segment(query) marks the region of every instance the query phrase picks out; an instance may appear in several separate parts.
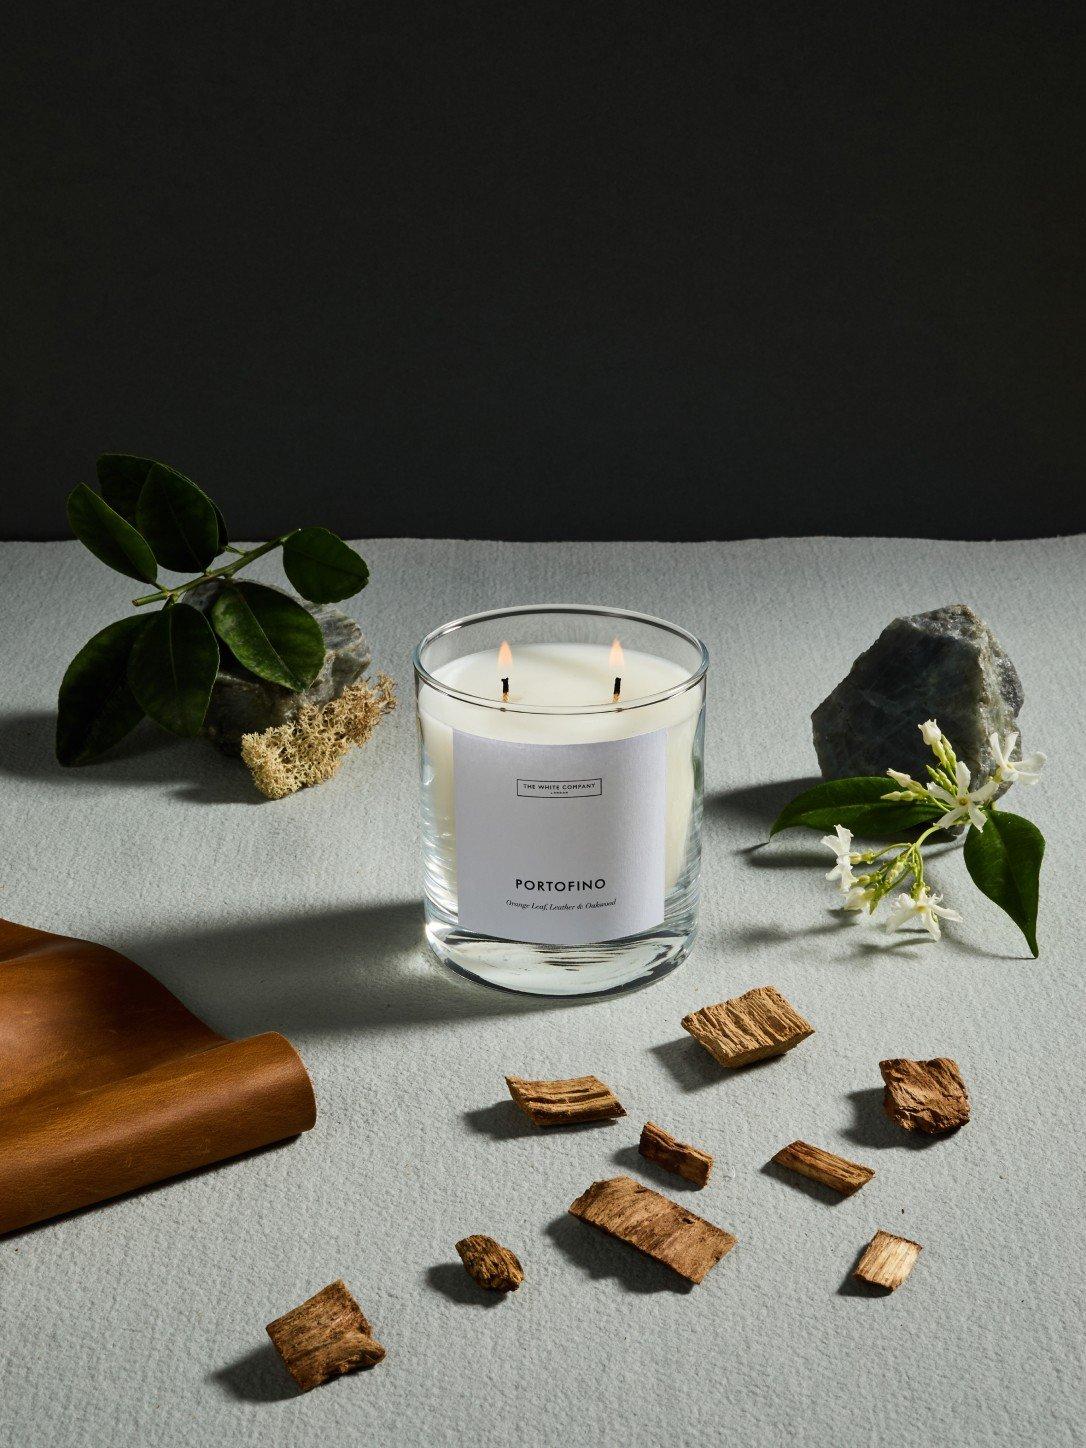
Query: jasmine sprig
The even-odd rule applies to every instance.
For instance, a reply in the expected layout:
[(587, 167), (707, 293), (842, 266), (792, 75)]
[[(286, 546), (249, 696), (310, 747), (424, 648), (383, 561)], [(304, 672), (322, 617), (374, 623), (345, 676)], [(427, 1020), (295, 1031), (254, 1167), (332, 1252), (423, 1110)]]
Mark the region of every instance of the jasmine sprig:
[(1035, 957), (1038, 952), (1036, 933), (1040, 867), (1044, 850), (1044, 836), (1027, 820), (996, 807), (996, 794), (1016, 782), (1035, 784), (1046, 761), (1042, 753), (1015, 758), (1019, 735), (990, 736), (989, 745), (997, 767), (973, 789), (968, 765), (961, 760), (933, 718), (918, 726), (937, 763), (926, 766), (927, 785), (898, 770), (886, 770), (898, 788), (887, 792), (881, 776), (830, 781), (802, 794), (782, 811), (771, 833), (794, 826), (822, 827), (836, 815), (845, 815), (858, 833), (885, 834), (896, 826), (922, 829), (914, 840), (897, 839), (875, 850), (854, 850), (852, 830), (837, 819), (833, 834), (823, 836), (822, 843), (833, 852), (836, 862), (826, 877), (837, 884), (844, 910), (873, 914), (898, 886), (907, 886), (890, 905), (886, 929), (893, 932), (912, 922), (921, 925), (935, 940), (941, 937), (941, 920), (962, 921), (960, 913), (941, 904), (943, 896), (928, 888), (922, 846), (933, 836), (952, 828), (966, 828), (964, 862), (975, 885), (1018, 923)]

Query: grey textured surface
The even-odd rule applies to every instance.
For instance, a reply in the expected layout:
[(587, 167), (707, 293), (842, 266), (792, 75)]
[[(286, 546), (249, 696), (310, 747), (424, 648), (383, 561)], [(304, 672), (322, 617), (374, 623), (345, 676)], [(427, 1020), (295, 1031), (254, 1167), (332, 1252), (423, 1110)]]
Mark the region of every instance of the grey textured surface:
[[(69, 543), (0, 549), (2, 912), (21, 922), (107, 941), (145, 965), (218, 1029), (239, 1035), (279, 1027), (298, 1045), (316, 1081), (318, 1126), (295, 1143), (0, 1241), (0, 1442), (13, 1445), (470, 1444), (1070, 1444), (1082, 1411), (1081, 926), (1084, 539), (994, 545), (801, 540), (715, 545), (527, 545), (384, 541), (364, 547), (375, 581), (348, 605), (401, 688), (402, 707), (331, 784), (275, 804), (257, 800), (241, 767), (206, 748), (145, 734), (105, 764), (63, 773), (50, 759), (54, 689), (68, 657), (135, 592)], [(661, 983), (625, 997), (576, 1005), (504, 997), (440, 972), (420, 949), (414, 739), (408, 654), (422, 631), (458, 613), (510, 601), (608, 601), (660, 613), (701, 633), (712, 650), (702, 937), (690, 962)], [(1048, 779), (1011, 797), (1048, 833), (1039, 962), (1032, 962), (1011, 923), (973, 891), (953, 850), (934, 869), (939, 886), (966, 917), (940, 946), (837, 920), (821, 876), (829, 862), (810, 836), (750, 852), (797, 781), (816, 775), (808, 715), (885, 622), (956, 598), (990, 621), (1024, 677), (1029, 744), (1050, 754)], [(740, 1245), (693, 1291), (676, 1290), (668, 1274), (564, 1214), (588, 1183), (621, 1170), (651, 1182), (738, 1235)], [(262, 1325), (339, 1275), (347, 1279), (389, 1353), (377, 1369), (298, 1397), (271, 1353)], [(678, 1027), (686, 1010), (772, 982), (815, 1024), (818, 1034), (780, 1061), (726, 1076)], [(974, 1097), (973, 1121), (951, 1140), (918, 1143), (882, 1118), (879, 1058), (955, 1056)], [(503, 1075), (597, 1074), (614, 1087), (631, 1114), (615, 1124), (548, 1136), (532, 1130), (505, 1099)], [(875, 1167), (875, 1181), (839, 1204), (764, 1167), (774, 1152), (798, 1136)], [(911, 1280), (890, 1298), (856, 1296), (846, 1280), (860, 1250), (879, 1227), (917, 1239), (925, 1249)], [(711, 1186), (693, 1193), (631, 1155), (646, 1117), (718, 1155)], [(464, 1275), (452, 1245), (468, 1232), (491, 1233), (522, 1257), (527, 1281), (509, 1301), (484, 1300)]]

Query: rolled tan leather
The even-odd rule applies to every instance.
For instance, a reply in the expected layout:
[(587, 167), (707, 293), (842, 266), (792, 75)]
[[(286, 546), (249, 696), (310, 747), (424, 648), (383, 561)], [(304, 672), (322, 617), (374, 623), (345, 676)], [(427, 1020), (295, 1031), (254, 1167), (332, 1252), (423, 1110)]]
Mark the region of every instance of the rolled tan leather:
[(142, 968), (106, 947), (0, 920), (0, 1234), (301, 1133), (315, 1124), (315, 1099), (308, 1073), (290, 1042), (274, 1032), (233, 1042), (210, 1029)]

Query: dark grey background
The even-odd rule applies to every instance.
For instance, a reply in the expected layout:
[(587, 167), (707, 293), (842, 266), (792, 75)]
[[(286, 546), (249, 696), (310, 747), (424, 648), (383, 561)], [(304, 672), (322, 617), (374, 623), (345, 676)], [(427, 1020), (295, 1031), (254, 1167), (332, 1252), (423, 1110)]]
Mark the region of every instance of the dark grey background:
[(219, 499), (236, 537), (318, 521), (350, 535), (690, 538), (821, 532), (1004, 537), (1082, 530), (1081, 288), (1077, 7), (1040, 5), (728, 3), (344, 3), (26, 4), (4, 21), (5, 468), (0, 536), (62, 536), (64, 495), (104, 448), (150, 453), (177, 464)]

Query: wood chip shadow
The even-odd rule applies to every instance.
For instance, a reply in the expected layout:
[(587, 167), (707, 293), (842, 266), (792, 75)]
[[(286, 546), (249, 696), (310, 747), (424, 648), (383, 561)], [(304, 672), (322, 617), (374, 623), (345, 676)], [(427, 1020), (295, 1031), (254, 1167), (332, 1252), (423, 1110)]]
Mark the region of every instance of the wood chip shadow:
[(501, 1304), (511, 1293), (488, 1290), (483, 1288), (468, 1274), (460, 1260), (432, 1265), (427, 1270), (425, 1276), (429, 1286), (440, 1293), (450, 1301), (459, 1305), (478, 1308), (492, 1308)]
[(857, 1252), (846, 1276), (837, 1290), (837, 1295), (845, 1297), (880, 1298), (892, 1295), (891, 1290), (856, 1277), (855, 1272), (870, 1243), (865, 1242)]
[(854, 1118), (851, 1124), (843, 1129), (843, 1135), (850, 1141), (864, 1148), (923, 1150), (952, 1135), (956, 1132), (933, 1135), (905, 1130), (888, 1117), (883, 1109), (884, 1091), (882, 1087), (862, 1089), (849, 1093), (846, 1098), (851, 1104)]
[(217, 1384), (223, 1394), (239, 1402), (263, 1403), (282, 1401), (299, 1396), (299, 1391), (269, 1340), (245, 1353), (234, 1361), (208, 1375), (207, 1381)]
[(826, 1206), (835, 1207), (855, 1193), (843, 1194), (826, 1185), (784, 1167), (770, 1158), (761, 1168), (761, 1173), (774, 1179)]
[(462, 1119), (469, 1129), (498, 1141), (516, 1139), (537, 1135), (558, 1136), (614, 1126), (616, 1119), (566, 1123), (544, 1127), (536, 1126), (528, 1117), (510, 1098), (487, 1107), (477, 1108), (463, 1113)]
[(612, 1159), (625, 1173), (636, 1172), (654, 1182), (660, 1189), (673, 1194), (677, 1192), (695, 1192), (702, 1190), (696, 1184), (665, 1168), (661, 1165), (644, 1157), (636, 1146), (627, 1145), (614, 1153)]
[(694, 1284), (687, 1282), (676, 1273), (630, 1246), (583, 1222), (566, 1213), (548, 1224), (546, 1234), (572, 1262), (593, 1280), (609, 1278), (616, 1280), (626, 1292), (638, 1294), (669, 1292), (684, 1295), (692, 1290)]
[(723, 1067), (689, 1034), (650, 1048), (652, 1052), (673, 1077), (677, 1085), (685, 1091), (692, 1092), (721, 1082), (730, 1076), (738, 1076), (771, 1067), (782, 1059), (781, 1055), (770, 1057), (736, 1068)]

